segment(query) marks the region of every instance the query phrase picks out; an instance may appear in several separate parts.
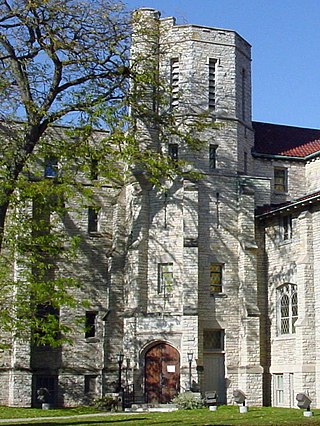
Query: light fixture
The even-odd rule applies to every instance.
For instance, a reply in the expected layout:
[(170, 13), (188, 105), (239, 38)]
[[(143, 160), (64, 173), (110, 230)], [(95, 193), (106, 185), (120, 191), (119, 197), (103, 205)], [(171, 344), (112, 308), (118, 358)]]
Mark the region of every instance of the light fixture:
[(121, 351), (120, 353), (117, 353), (117, 360), (119, 364), (122, 364), (124, 359), (124, 355)]
[(187, 355), (188, 361), (191, 362), (192, 362), (193, 358), (193, 353), (192, 352), (188, 352)]

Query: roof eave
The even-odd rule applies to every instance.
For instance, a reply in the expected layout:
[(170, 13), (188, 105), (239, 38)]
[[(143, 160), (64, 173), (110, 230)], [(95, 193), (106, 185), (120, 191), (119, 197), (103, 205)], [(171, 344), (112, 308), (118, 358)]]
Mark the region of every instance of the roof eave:
[(317, 202), (320, 202), (320, 194), (317, 194), (317, 195), (308, 199), (302, 200), (295, 202), (289, 204), (275, 209), (271, 211), (258, 215), (255, 217), (261, 220), (268, 217), (269, 216), (274, 216), (287, 210), (287, 211), (290, 210), (295, 209), (299, 207), (303, 207), (307, 205), (313, 204)]
[(270, 154), (260, 153), (253, 151), (252, 156), (256, 158), (263, 158), (281, 160), (301, 161), (307, 161), (312, 159), (320, 155), (320, 151), (301, 157), (296, 156), (292, 156), (277, 154)]

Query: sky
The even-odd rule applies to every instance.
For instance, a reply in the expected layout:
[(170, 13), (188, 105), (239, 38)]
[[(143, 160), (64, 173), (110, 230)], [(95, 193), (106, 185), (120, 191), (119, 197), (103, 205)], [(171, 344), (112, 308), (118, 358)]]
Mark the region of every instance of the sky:
[(234, 30), (249, 42), (252, 47), (252, 58), (253, 120), (304, 127), (320, 129), (320, 0), (124, 0), (130, 9), (135, 9), (139, 7), (151, 7), (160, 11), (162, 17), (175, 16), (178, 24), (186, 23)]

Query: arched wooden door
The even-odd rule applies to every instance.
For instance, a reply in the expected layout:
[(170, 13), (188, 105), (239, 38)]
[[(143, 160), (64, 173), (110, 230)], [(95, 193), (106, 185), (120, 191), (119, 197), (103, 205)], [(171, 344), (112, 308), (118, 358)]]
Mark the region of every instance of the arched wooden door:
[(166, 403), (170, 402), (174, 396), (178, 394), (180, 390), (180, 357), (178, 351), (171, 346), (165, 343), (159, 343), (148, 350), (145, 356), (145, 389), (147, 402)]

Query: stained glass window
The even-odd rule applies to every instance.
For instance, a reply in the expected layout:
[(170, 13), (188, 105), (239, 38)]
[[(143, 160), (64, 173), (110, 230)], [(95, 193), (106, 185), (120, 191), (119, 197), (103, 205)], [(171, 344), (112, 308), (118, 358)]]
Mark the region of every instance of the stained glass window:
[(215, 263), (211, 263), (210, 268), (210, 292), (213, 293), (221, 293), (222, 291), (222, 265), (220, 264)]

